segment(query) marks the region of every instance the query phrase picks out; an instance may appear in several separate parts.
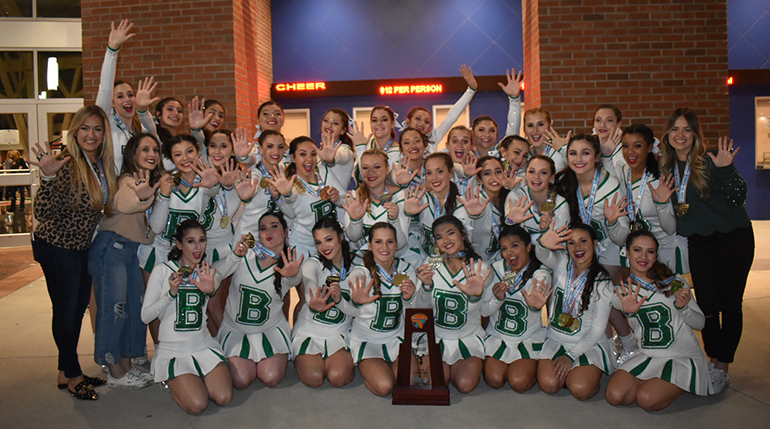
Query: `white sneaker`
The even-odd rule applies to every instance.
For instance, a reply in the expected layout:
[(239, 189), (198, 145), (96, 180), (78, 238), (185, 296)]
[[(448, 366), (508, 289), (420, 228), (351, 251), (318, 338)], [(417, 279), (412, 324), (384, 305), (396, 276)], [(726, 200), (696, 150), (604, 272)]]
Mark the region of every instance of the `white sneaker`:
[(709, 372), (709, 377), (711, 382), (712, 388), (712, 393), (717, 394), (721, 392), (728, 386), (730, 382), (730, 378), (727, 372), (723, 370), (715, 368)]
[(148, 371), (142, 367), (136, 366), (129, 371), (129, 373), (133, 373), (135, 377), (148, 381), (148, 383), (154, 383), (154, 376)]
[(131, 358), (131, 361), (132, 365), (137, 366), (142, 366), (146, 365), (150, 362), (145, 354), (144, 356), (142, 356)]
[(121, 378), (116, 378), (111, 375), (111, 373), (108, 373), (108, 385), (110, 388), (114, 388), (137, 389), (147, 387), (151, 382), (147, 380), (147, 379), (137, 375), (133, 369), (128, 372)]

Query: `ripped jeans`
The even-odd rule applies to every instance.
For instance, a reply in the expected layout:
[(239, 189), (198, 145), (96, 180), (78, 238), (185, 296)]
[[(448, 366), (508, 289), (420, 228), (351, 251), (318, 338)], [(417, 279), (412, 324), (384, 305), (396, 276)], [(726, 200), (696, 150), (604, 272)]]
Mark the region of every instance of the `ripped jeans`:
[(101, 365), (115, 365), (119, 359), (143, 356), (146, 352), (146, 326), (141, 319), (141, 310), (145, 289), (137, 255), (138, 244), (112, 231), (99, 231), (92, 244), (89, 252), (88, 269), (92, 276), (97, 306), (94, 358), (95, 362)]

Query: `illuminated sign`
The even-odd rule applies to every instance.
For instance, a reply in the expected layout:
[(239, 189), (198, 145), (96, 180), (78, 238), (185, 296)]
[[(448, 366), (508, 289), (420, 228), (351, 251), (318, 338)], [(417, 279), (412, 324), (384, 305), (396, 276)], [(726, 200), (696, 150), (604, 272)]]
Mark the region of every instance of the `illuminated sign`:
[(279, 92), (300, 91), (309, 91), (326, 90), (326, 82), (300, 82), (298, 83), (283, 83), (275, 84), (275, 90)]
[(727, 83), (728, 85), (732, 85), (733, 83), (733, 78), (732, 76), (728, 78)]
[(417, 94), (424, 94), (443, 93), (443, 85), (439, 84), (420, 84), (416, 85), (385, 85), (379, 87), (379, 95), (394, 95)]

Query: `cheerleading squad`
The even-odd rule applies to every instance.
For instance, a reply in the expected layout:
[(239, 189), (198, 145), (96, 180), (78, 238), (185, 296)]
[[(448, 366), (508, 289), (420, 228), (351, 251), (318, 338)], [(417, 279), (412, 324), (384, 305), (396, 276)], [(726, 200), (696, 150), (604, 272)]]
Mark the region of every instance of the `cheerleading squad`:
[[(134, 86), (114, 79), (118, 49), (132, 37), (133, 24), (124, 19), (110, 31), (96, 106), (82, 108), (73, 118), (65, 151), (54, 157), (46, 143), (33, 148), (43, 179), (34, 207), (39, 224), (33, 236), (33, 251), (44, 272), (53, 306), (54, 337), (59, 349), (59, 386), (80, 399), (97, 399), (96, 386), (139, 388), (161, 382), (179, 406), (192, 415), (204, 411), (210, 402), (227, 406), (235, 389), (245, 389), (257, 380), (270, 388), (284, 380), (290, 359), (304, 385), (344, 387), (359, 369), (366, 387), (376, 395), (388, 396), (395, 383), (406, 308), (432, 308), (446, 381), (465, 394), (475, 389), (482, 378), (492, 387), (525, 392), (537, 384), (550, 395), (565, 387), (581, 401), (597, 395), (603, 373), (610, 377), (605, 400), (614, 405), (637, 404), (646, 410), (662, 410), (682, 394), (708, 395), (725, 389), (742, 328), (741, 301), (753, 255), (753, 232), (745, 211), (746, 185), (733, 164), (733, 140), (720, 138), (715, 150), (707, 150), (696, 113), (684, 107), (671, 113), (660, 142), (646, 125), (622, 126), (621, 111), (602, 104), (594, 113), (594, 133), (562, 136), (553, 129), (550, 112), (540, 107), (523, 113), (524, 136), (519, 136), (521, 75), (510, 72), (501, 87), (510, 100), (506, 136), (498, 143), (498, 126), (489, 115), (474, 119), (472, 128), (450, 126), (471, 101), (477, 86), (470, 68), (460, 68), (469, 88), (435, 129), (428, 109), (414, 106), (398, 135), (395, 112), (383, 105), (372, 108), (370, 136), (341, 109), (330, 109), (323, 117), (319, 140), (301, 136), (287, 143), (281, 132), (284, 112), (275, 101), (261, 104), (256, 142), (243, 130), (225, 130), (225, 110), (218, 101), (192, 99), (187, 112), (190, 134), (180, 132), (185, 114), (181, 101), (153, 97), (157, 84), (149, 77)], [(83, 375), (77, 359), (77, 338), (93, 281), (97, 304), (95, 362), (104, 366), (108, 380)], [(147, 324), (156, 346), (150, 372), (143, 368)], [(290, 315), (288, 293), (296, 287), (300, 301)], [(682, 274), (691, 273), (699, 303)], [(702, 330), (707, 359), (693, 331)], [(413, 343), (416, 361), (425, 344)], [(446, 150), (436, 146), (446, 136)], [(155, 103), (154, 121), (148, 110)]]

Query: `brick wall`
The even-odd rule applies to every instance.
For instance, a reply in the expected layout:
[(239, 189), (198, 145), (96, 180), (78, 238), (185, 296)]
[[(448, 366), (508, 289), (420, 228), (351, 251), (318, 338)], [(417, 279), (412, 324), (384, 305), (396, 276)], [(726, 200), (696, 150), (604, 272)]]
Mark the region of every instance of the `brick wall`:
[(635, 1), (599, 0), (523, 0), (525, 59), (527, 78), (526, 108), (542, 106), (552, 112), (557, 130), (590, 131), (594, 110), (599, 104), (608, 103), (617, 105), (623, 113), (625, 126), (631, 123), (646, 123), (660, 134), (669, 113), (678, 107), (689, 106), (699, 114), (707, 139), (712, 141), (729, 130), (728, 65), (726, 0), (639, 0)]
[[(241, 126), (251, 126), (257, 121), (251, 119), (250, 112), (269, 96), (269, 82), (273, 81), (271, 67), (246, 67), (250, 60), (260, 64), (261, 59), (249, 57), (261, 55), (271, 62), (270, 21), (269, 0), (190, 0), (182, 2), (171, 2), (167, 0), (136, 0), (130, 3), (122, 0), (82, 0), (81, 5), (82, 12), (84, 96), (87, 105), (94, 102), (111, 22), (127, 17), (134, 22), (135, 37), (120, 49), (116, 78), (133, 83), (146, 76), (154, 76), (159, 85), (156, 94), (161, 97), (174, 96), (186, 105), (195, 95), (220, 100), (227, 111), (227, 128), (235, 128), (237, 122)], [(237, 96), (243, 88), (243, 75), (264, 83), (244, 97)], [(247, 35), (257, 33), (256, 46), (246, 49)], [(244, 25), (253, 26), (259, 30), (250, 30)], [(251, 5), (244, 9), (243, 4)]]
[(236, 101), (239, 124), (248, 124), (252, 126), (257, 123), (257, 109), (260, 103), (270, 98), (270, 86), (273, 80), (272, 35), (270, 0), (233, 0), (234, 16), (233, 27), (234, 35), (234, 54)]

